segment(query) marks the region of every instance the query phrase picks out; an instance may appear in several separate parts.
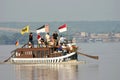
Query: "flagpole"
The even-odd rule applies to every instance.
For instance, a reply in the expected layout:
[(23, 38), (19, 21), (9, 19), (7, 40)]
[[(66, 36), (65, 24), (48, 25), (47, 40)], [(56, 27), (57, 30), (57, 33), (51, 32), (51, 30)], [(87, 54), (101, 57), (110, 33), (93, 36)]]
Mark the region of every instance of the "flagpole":
[(68, 39), (68, 27), (66, 23), (67, 28), (66, 35), (67, 41)]
[[(24, 26), (20, 31), (21, 35), (24, 36), (25, 33), (30, 33), (30, 26), (28, 25)], [(20, 44), (20, 41), (21, 37), (19, 37), (16, 41), (15, 45), (16, 45), (16, 47), (17, 49)], [(18, 44), (16, 44), (16, 43), (17, 43)]]
[[(68, 38), (68, 33), (67, 28), (67, 24), (66, 23), (64, 24), (60, 26), (59, 25), (59, 29), (58, 27), (60, 33), (65, 32), (64, 34), (67, 40)], [(66, 33), (66, 31), (67, 31), (67, 32)]]

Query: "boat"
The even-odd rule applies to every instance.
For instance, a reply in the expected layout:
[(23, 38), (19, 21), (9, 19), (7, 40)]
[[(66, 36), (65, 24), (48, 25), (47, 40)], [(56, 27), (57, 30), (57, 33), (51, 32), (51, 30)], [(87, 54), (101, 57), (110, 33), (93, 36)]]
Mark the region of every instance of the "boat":
[[(8, 62), (9, 61), (11, 63), (20, 63), (25, 64), (23, 63), (27, 64), (25, 63), (30, 64), (55, 64), (60, 63), (58, 64), (63, 63), (61, 64), (65, 63), (66, 64), (70, 63), (74, 64), (72, 63), (79, 64), (84, 64), (87, 62), (83, 61), (79, 61), (78, 58), (78, 54), (81, 55), (94, 59), (98, 60), (99, 58), (98, 56), (94, 56), (83, 53), (78, 52), (78, 47), (75, 45), (70, 46), (72, 47), (72, 51), (69, 46), (61, 48), (64, 50), (60, 51), (57, 51), (55, 50), (56, 46), (39, 47), (32, 47), (34, 48), (25, 47), (28, 44), (25, 44), (24, 47), (19, 48), (16, 49), (11, 52), (12, 54), (9, 58), (4, 61), (4, 62)], [(69, 43), (68, 45), (70, 45)]]
[(68, 48), (63, 48), (64, 51), (55, 51), (54, 49), (55, 47), (50, 46), (48, 47), (35, 47), (31, 48), (25, 47), (15, 49), (17, 50), (12, 51), (12, 54), (9, 60), (11, 63), (39, 63), (43, 64), (50, 63), (71, 63), (78, 62), (77, 55), (77, 47), (76, 49), (74, 45), (73, 48), (73, 50), (71, 50), (67, 47)]
[[(93, 56), (81, 53), (79, 53), (77, 52), (78, 48), (78, 46), (77, 48), (75, 41), (76, 43), (75, 39), (72, 41), (68, 41), (70, 40), (63, 39), (62, 44), (60, 43), (62, 42), (58, 43), (59, 42), (52, 39), (51, 42), (47, 42), (47, 44), (45, 44), (44, 40), (40, 36), (39, 34), (42, 29), (45, 33), (46, 28), (45, 25), (37, 29), (37, 37), (38, 41), (37, 45), (39, 46), (35, 47), (34, 46), (32, 39), (33, 37), (31, 32), (29, 35), (29, 40), (27, 44), (25, 44), (20, 48), (18, 48), (12, 51), (11, 54), (12, 54), (8, 59), (4, 60), (4, 62), (8, 62), (9, 61), (11, 63), (32, 63), (41, 64), (56, 63), (77, 63), (81, 62), (79, 63), (84, 63), (84, 61), (78, 61), (78, 57), (77, 59), (78, 54), (86, 56), (91, 58), (98, 59), (98, 56)], [(30, 31), (28, 31), (29, 26), (27, 26), (23, 28), (21, 34), (27, 33)], [(56, 33), (53, 34), (55, 34), (54, 37), (56, 37)], [(66, 28), (66, 24), (64, 27), (65, 28)], [(16, 45), (18, 43), (17, 41)], [(59, 47), (63, 46), (62, 47), (62, 48)], [(61, 27), (63, 28), (63, 26)], [(56, 44), (57, 42), (57, 46)], [(61, 50), (58, 50), (59, 49)]]

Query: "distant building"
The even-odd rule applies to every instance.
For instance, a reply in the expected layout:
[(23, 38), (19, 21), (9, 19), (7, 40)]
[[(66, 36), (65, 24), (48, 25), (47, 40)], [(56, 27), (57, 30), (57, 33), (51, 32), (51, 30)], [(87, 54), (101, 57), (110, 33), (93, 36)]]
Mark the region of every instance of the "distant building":
[(116, 33), (115, 32), (114, 37), (119, 38), (120, 38), (120, 33)]
[(81, 37), (85, 37), (88, 36), (88, 33), (84, 32), (80, 32), (81, 36)]
[(96, 38), (96, 39), (100, 38), (105, 39), (105, 38), (109, 38), (109, 34), (97, 34), (94, 33), (90, 34), (91, 39), (92, 38)]

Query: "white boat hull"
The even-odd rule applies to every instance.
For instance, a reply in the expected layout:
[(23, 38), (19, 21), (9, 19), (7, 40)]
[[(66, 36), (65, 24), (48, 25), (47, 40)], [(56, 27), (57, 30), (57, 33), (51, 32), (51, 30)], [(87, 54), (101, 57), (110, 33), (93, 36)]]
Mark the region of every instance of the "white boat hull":
[(73, 55), (77, 53), (76, 52), (72, 52), (72, 53), (62, 56), (58, 57), (46, 58), (11, 58), (10, 61), (12, 63), (57, 63), (64, 62), (65, 58), (66, 59), (70, 60), (67, 58)]

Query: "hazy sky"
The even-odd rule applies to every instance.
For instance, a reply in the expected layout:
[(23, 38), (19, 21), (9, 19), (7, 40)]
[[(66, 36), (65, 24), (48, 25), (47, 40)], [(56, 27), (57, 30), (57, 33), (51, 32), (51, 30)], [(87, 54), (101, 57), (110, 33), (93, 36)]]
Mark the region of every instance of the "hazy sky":
[(86, 21), (110, 20), (120, 20), (120, 0), (0, 0), (0, 22), (13, 21), (20, 22), (18, 21), (27, 22), (36, 22), (57, 21), (81, 21), (88, 20)]

